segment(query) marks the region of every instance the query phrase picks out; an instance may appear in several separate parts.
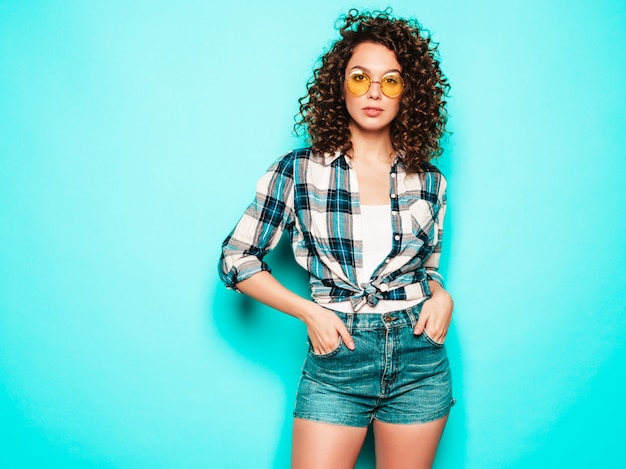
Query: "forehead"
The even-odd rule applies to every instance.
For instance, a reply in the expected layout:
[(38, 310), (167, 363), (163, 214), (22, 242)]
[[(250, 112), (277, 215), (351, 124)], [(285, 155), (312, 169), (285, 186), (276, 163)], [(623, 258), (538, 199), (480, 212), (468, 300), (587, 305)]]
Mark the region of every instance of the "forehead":
[(383, 45), (371, 42), (365, 42), (357, 45), (354, 49), (351, 57), (347, 64), (347, 70), (357, 67), (365, 69), (372, 72), (384, 72), (392, 70), (401, 70), (401, 67), (396, 58), (395, 53)]

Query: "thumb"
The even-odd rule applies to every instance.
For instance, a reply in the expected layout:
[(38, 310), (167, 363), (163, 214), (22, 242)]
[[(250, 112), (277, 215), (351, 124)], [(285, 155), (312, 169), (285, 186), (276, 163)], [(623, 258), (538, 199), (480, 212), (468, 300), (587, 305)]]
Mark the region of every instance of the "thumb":
[(353, 340), (352, 337), (344, 325), (343, 327), (339, 328), (338, 331), (343, 342), (350, 350), (354, 350), (355, 349), (355, 345)]
[(427, 319), (426, 315), (422, 314), (419, 317), (417, 322), (414, 328), (414, 334), (416, 335), (420, 335), (423, 333), (427, 320)]

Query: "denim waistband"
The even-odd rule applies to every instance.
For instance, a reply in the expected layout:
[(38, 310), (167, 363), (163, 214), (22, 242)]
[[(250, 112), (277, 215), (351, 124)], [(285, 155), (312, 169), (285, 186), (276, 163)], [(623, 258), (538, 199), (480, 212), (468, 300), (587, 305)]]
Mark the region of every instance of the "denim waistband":
[(346, 325), (348, 330), (357, 329), (386, 329), (394, 327), (399, 327), (409, 325), (413, 327), (416, 325), (423, 303), (420, 303), (409, 308), (384, 313), (380, 314), (376, 313), (346, 313), (338, 311), (334, 311), (342, 320)]

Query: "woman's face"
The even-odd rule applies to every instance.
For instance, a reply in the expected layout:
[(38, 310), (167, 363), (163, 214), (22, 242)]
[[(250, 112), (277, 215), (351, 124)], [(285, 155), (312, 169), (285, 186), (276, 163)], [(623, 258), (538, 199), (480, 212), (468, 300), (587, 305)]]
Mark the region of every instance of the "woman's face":
[[(385, 76), (385, 81), (394, 80), (402, 71), (394, 53), (386, 47), (380, 44), (369, 42), (365, 42), (357, 45), (354, 49), (352, 56), (346, 66), (343, 92), (346, 107), (351, 118), (351, 126), (357, 126), (361, 131), (372, 132), (379, 132), (383, 130), (387, 130), (390, 124), (399, 112), (401, 94), (395, 97), (390, 97), (381, 92), (381, 80)], [(352, 74), (356, 74), (358, 79), (364, 79), (360, 72), (368, 77), (371, 83), (368, 90), (363, 94), (358, 96), (349, 90), (348, 83), (348, 77)], [(386, 89), (387, 94), (394, 94)]]

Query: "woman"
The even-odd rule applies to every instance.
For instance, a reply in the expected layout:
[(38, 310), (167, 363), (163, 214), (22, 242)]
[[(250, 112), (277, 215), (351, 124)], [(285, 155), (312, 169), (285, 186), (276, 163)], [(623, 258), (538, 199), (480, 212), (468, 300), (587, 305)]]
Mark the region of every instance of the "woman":
[[(377, 468), (431, 467), (452, 404), (451, 377), (444, 343), (454, 306), (438, 271), (445, 206), (446, 180), (429, 161), (441, 153), (440, 140), (445, 130), (447, 81), (440, 70), (435, 47), (416, 21), (394, 18), (389, 11), (360, 13), (352, 9), (342, 20), (341, 37), (324, 56), (308, 87), (308, 95), (300, 100), (300, 120), (297, 125), (307, 131), (312, 147), (293, 151), (279, 158), (257, 184), (257, 195), (223, 245), (220, 272), (226, 285), (305, 322), (310, 345), (299, 386), (294, 413), (292, 463), (294, 468), (354, 468), (369, 424), (373, 423)], [(313, 302), (286, 289), (272, 276), (262, 257), (276, 245), (284, 231), (288, 232), (297, 262), (309, 272)]]

